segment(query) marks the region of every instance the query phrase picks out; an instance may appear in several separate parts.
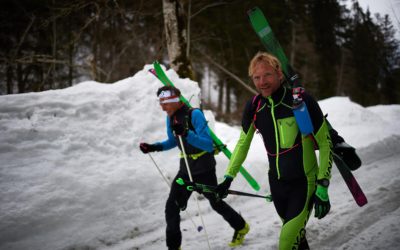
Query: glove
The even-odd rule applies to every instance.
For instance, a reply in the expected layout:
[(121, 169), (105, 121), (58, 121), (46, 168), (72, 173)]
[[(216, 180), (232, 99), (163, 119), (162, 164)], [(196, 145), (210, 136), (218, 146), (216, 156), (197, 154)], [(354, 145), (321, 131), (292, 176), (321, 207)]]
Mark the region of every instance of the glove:
[(157, 144), (150, 144), (144, 143), (140, 143), (139, 147), (141, 151), (145, 154), (152, 152), (158, 151), (162, 151), (162, 146)]
[(344, 161), (346, 163), (350, 170), (354, 171), (360, 167), (362, 163), (355, 150), (356, 149), (345, 142), (341, 142), (334, 145), (334, 152), (340, 156)]
[(179, 136), (186, 137), (188, 132), (184, 125), (181, 123), (174, 123), (171, 128), (172, 128), (172, 130), (176, 136)]
[(344, 142), (344, 141), (343, 137), (340, 136), (336, 130), (332, 128), (330, 124), (328, 122), (329, 129), (329, 133), (332, 141), (332, 145), (333, 144), (335, 148), (336, 146), (336, 145)]
[(355, 150), (356, 149), (345, 142), (340, 142), (342, 143), (336, 143), (338, 144), (334, 145), (334, 149), (335, 153), (336, 153), (341, 156), (345, 156), (349, 154), (354, 154)]
[(229, 176), (225, 176), (225, 178), (223, 182), (218, 185), (215, 191), (217, 196), (217, 198), (221, 199), (226, 198), (228, 194), (228, 190), (231, 185), (231, 183), (233, 180), (233, 178)]
[(317, 188), (315, 194), (315, 217), (318, 217), (316, 218), (321, 219), (327, 215), (330, 210), (331, 205), (330, 205), (328, 193), (328, 187), (325, 187), (321, 185), (317, 185)]

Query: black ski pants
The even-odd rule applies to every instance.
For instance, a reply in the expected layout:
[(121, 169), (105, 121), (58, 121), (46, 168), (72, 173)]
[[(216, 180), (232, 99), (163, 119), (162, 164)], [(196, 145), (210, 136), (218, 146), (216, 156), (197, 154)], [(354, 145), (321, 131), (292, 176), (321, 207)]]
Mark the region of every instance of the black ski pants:
[(269, 176), (270, 187), (274, 205), (278, 214), (282, 220), (283, 224), (281, 231), (279, 243), (279, 250), (295, 249), (302, 250), (309, 249), (308, 243), (306, 237), (306, 230), (305, 228), (312, 210), (314, 202), (315, 183), (316, 177), (312, 172), (310, 176), (288, 181), (283, 180), (279, 180), (275, 177)]
[[(177, 249), (181, 246), (182, 236), (180, 229), (180, 211), (185, 209), (189, 198), (192, 193), (175, 182), (179, 177), (189, 181), (189, 176), (186, 174), (179, 171), (177, 175), (174, 179), (171, 185), (171, 189), (166, 203), (165, 214), (167, 226), (166, 231), (166, 244), (169, 249)], [(213, 193), (205, 193), (204, 195), (209, 201), (212, 208), (225, 219), (234, 230), (239, 230), (245, 227), (245, 222), (241, 215), (239, 214), (223, 200), (217, 199)], [(217, 179), (215, 171), (198, 174), (193, 176), (193, 181), (199, 183), (216, 186), (217, 184)]]

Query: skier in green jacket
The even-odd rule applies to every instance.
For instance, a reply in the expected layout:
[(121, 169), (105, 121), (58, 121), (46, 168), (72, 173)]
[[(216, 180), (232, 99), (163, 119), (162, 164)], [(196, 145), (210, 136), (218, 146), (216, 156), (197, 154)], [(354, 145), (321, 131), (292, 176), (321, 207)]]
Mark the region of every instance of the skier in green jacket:
[[(330, 211), (330, 205), (328, 191), (329, 181), (331, 177), (332, 155), (331, 149), (332, 145), (327, 123), (317, 102), (307, 93), (302, 93), (302, 99), (306, 103), (314, 129), (312, 136), (304, 136), (300, 132), (293, 113), (293, 100), (292, 91), (283, 85), (284, 79), (279, 60), (270, 54), (260, 52), (250, 61), (249, 75), (260, 94), (248, 101), (243, 112), (241, 134), (226, 171), (224, 181), (218, 185), (217, 192), (222, 198), (227, 196), (227, 191), (238, 172), (247, 155), (254, 134), (257, 130), (261, 134), (266, 149), (270, 167), (268, 173), (271, 192), (275, 208), (283, 223), (280, 234), (279, 245), (279, 250), (309, 249), (305, 228), (313, 207), (315, 207), (315, 217), (321, 219)], [(316, 157), (315, 148), (319, 148), (319, 165)]]

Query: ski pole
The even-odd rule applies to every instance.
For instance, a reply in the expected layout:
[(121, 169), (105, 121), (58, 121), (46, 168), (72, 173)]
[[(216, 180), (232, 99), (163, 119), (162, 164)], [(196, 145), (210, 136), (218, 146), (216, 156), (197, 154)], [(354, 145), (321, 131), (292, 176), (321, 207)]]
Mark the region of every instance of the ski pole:
[[(148, 153), (149, 156), (154, 165), (157, 169), (163, 179), (168, 186), (171, 187), (171, 185), (167, 178), (164, 175), (159, 167), (150, 153)], [(186, 215), (187, 215), (193, 224), (193, 225), (199, 233), (202, 229), (202, 226), (197, 226), (192, 217), (186, 209), (185, 211)]]
[[(191, 181), (193, 182), (193, 180), (189, 165), (187, 159), (185, 148), (182, 140), (182, 136), (180, 135), (178, 135), (179, 140), (183, 154), (184, 159), (187, 170), (190, 180)], [(196, 196), (194, 196), (196, 201), (199, 213), (200, 218), (203, 226), (208, 246), (208, 249), (211, 250), (208, 234), (206, 229), (205, 225), (201, 212), (200, 206), (198, 200)]]
[[(187, 191), (195, 191), (199, 192), (200, 191), (204, 193), (215, 193), (217, 186), (214, 186), (203, 184), (192, 182), (185, 181), (184, 179), (180, 178), (179, 177), (176, 181), (179, 185), (186, 186)], [(228, 190), (228, 194), (243, 196), (254, 197), (259, 198), (263, 198), (270, 202), (272, 201), (272, 196), (270, 195), (263, 196), (261, 195), (243, 192), (241, 191), (232, 190)]]
[(229, 195), (230, 194), (244, 196), (260, 198), (263, 198), (270, 202), (272, 201), (272, 196), (270, 195), (263, 196), (261, 195), (254, 194), (238, 191), (232, 190), (228, 190)]
[(163, 179), (170, 188), (171, 186), (169, 182), (162, 172), (161, 170), (155, 161), (150, 153), (148, 153), (149, 156), (155, 166), (162, 177)]

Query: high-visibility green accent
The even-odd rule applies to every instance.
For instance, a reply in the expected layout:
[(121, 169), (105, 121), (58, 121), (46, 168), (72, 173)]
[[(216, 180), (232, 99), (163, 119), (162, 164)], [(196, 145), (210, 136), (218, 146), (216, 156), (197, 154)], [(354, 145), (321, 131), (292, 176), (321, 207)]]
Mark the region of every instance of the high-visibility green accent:
[(242, 245), (245, 239), (245, 235), (249, 232), (250, 228), (249, 224), (247, 223), (245, 223), (245, 225), (243, 229), (239, 230), (234, 232), (234, 235), (231, 242), (228, 244), (230, 248), (231, 247), (236, 247)]
[[(220, 149), (228, 159), (232, 159), (231, 158), (232, 153), (230, 151), (215, 134), (210, 128), (209, 130), (210, 134), (216, 148)], [(153, 65), (157, 76), (160, 81), (166, 86), (174, 86), (174, 84), (168, 78), (158, 62), (156, 61)], [(251, 186), (254, 190), (259, 191), (260, 187), (256, 180), (251, 176), (243, 166), (242, 167), (241, 165), (239, 170), (242, 175)], [(191, 105), (183, 95), (180, 95), (180, 100), (184, 103), (190, 108), (192, 107)]]
[[(206, 151), (202, 151), (202, 152), (195, 154), (186, 154), (186, 157), (190, 158), (194, 160), (198, 159), (199, 158), (208, 152)], [(185, 154), (184, 156), (183, 152), (180, 153), (180, 158), (184, 158)]]
[(333, 158), (332, 151), (332, 143), (327, 123), (325, 119), (324, 120), (321, 126), (317, 132), (314, 136), (314, 137), (318, 144), (319, 152), (319, 166), (318, 179), (330, 179), (331, 177), (331, 171)]
[(286, 149), (293, 147), (294, 144), (298, 133), (299, 131), (295, 117), (291, 116), (293, 117), (289, 117), (277, 120), (278, 124), (279, 134), (280, 144), (281, 148)]
[(279, 180), (280, 178), (279, 161), (279, 154), (280, 144), (279, 139), (278, 132), (275, 115), (274, 108), (275, 110), (274, 102), (271, 96), (270, 97), (269, 95), (268, 100), (271, 106), (271, 115), (273, 120), (275, 136), (276, 146), (276, 154), (275, 159), (276, 163), (276, 169), (278, 177)]
[(185, 183), (183, 179), (181, 178), (179, 178), (176, 180), (176, 184), (177, 182), (178, 184), (183, 186)]
[(245, 133), (242, 128), (239, 139), (236, 145), (230, 160), (229, 163), (228, 167), (225, 173), (226, 176), (231, 176), (229, 177), (235, 178), (240, 169), (242, 164), (245, 160), (247, 156), (255, 131), (255, 130), (254, 126), (250, 126), (249, 130)]
[(261, 108), (256, 111), (257, 113), (263, 110), (267, 105), (265, 102), (264, 104)]
[(317, 185), (317, 188), (315, 194), (317, 196), (323, 201), (329, 201), (328, 190), (328, 188), (320, 185)]
[(299, 239), (303, 237), (305, 233), (305, 225), (306, 225), (312, 210), (309, 208), (309, 204), (314, 194), (315, 188), (315, 174), (309, 173), (311, 174), (307, 174), (307, 197), (302, 211), (294, 218), (288, 221), (283, 221), (283, 225), (280, 233), (279, 244), (279, 249), (297, 249), (299, 243)]
[(316, 176), (318, 173), (318, 164), (315, 152), (314, 143), (312, 136), (308, 135), (309, 136), (302, 135), (302, 148), (303, 156), (302, 154), (304, 173), (305, 171), (306, 175), (310, 175)]
[[(185, 186), (186, 185), (184, 180), (182, 178), (178, 178), (176, 181), (176, 183), (182, 186)], [(194, 187), (190, 185), (187, 185), (186, 188), (188, 191), (194, 191)]]

